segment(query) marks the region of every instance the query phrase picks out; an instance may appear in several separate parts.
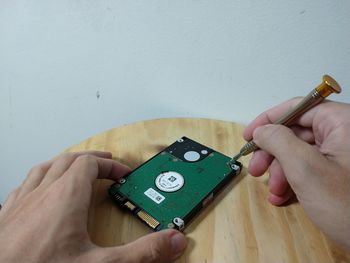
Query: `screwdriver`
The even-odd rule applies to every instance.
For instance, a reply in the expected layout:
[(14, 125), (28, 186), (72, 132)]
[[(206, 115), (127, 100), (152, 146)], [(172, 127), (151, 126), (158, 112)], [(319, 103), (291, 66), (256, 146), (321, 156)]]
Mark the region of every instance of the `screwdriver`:
[[(323, 78), (322, 83), (315, 88), (294, 107), (281, 116), (274, 124), (278, 124), (288, 126), (293, 123), (293, 121), (311, 108), (318, 104), (322, 101), (332, 93), (340, 93), (341, 89), (340, 85), (334, 79), (328, 75), (324, 75)], [(252, 140), (247, 143), (240, 149), (239, 153), (234, 156), (228, 163), (231, 168), (235, 168), (235, 162), (240, 158), (258, 149), (258, 147), (253, 140)]]

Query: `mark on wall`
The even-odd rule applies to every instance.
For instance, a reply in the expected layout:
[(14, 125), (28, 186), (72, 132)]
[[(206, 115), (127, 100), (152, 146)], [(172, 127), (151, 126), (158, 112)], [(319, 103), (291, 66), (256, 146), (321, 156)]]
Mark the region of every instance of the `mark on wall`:
[(99, 91), (96, 91), (96, 98), (99, 99), (100, 97), (101, 96)]
[(9, 126), (11, 130), (13, 127), (13, 104), (12, 87), (10, 86), (8, 87), (9, 101)]

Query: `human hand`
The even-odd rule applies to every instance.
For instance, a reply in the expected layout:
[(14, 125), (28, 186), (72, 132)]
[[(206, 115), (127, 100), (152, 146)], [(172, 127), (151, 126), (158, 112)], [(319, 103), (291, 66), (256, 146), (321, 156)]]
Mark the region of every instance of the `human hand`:
[(0, 262), (12, 263), (27, 262), (43, 262), (47, 263), (58, 262), (82, 262), (86, 263), (93, 262), (108, 262), (119, 263), (140, 262), (144, 263), (159, 262), (167, 262), (173, 260), (181, 255), (187, 243), (182, 233), (175, 230), (162, 231), (145, 236), (133, 242), (123, 246), (103, 248), (92, 243), (87, 232), (87, 221), (93, 181), (98, 178), (103, 178), (115, 180), (130, 172), (130, 168), (111, 159), (111, 153), (91, 151), (90, 152), (66, 153), (33, 168), (21, 186), (11, 193), (0, 212)]
[(350, 127), (350, 105), (328, 101), (321, 103), (299, 117), (290, 128), (284, 126), (269, 124), (275, 122), (285, 111), (294, 106), (302, 99), (296, 98), (281, 104), (259, 115), (244, 131), (244, 139), (249, 140), (253, 139), (261, 150), (257, 150), (250, 161), (248, 169), (249, 173), (254, 176), (260, 176), (269, 169), (269, 188), (270, 194), (268, 198), (273, 205), (283, 205), (295, 194), (305, 211), (321, 230), (350, 250)]

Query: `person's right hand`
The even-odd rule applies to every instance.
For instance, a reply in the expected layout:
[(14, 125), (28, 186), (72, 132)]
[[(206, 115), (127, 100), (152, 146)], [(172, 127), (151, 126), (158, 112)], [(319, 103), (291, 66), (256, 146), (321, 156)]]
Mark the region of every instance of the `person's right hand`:
[(261, 176), (268, 168), (270, 173), (269, 184), (270, 195), (269, 200), (271, 204), (278, 205), (284, 204), (295, 194), (305, 211), (321, 230), (344, 246), (350, 251), (350, 105), (328, 101), (323, 102), (307, 112), (297, 119), (291, 129), (281, 125), (271, 124), (290, 108), (296, 105), (302, 99), (296, 98), (275, 107), (261, 114), (245, 129), (244, 136), (245, 140), (254, 140), (261, 150), (257, 150), (250, 161), (248, 169), (249, 173), (254, 176)]

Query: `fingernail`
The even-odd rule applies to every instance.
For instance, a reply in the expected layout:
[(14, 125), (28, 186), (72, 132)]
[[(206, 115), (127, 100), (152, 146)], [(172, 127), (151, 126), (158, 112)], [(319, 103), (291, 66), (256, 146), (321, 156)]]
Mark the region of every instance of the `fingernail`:
[(185, 238), (183, 234), (179, 233), (174, 233), (176, 234), (172, 235), (170, 240), (171, 244), (172, 251), (173, 257), (173, 259), (178, 258), (176, 257), (180, 256), (186, 247), (187, 243)]

